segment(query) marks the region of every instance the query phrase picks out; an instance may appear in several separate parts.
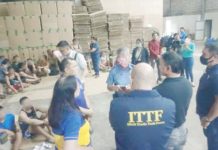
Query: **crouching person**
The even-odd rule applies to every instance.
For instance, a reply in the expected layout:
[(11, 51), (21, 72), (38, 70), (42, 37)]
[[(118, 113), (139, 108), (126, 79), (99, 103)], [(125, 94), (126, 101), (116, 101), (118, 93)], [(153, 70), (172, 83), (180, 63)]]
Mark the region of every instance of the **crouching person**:
[[(33, 138), (35, 134), (36, 135), (41, 135), (45, 137), (48, 141), (49, 142), (54, 142), (54, 139), (51, 133), (47, 118), (47, 112), (48, 110), (42, 108), (36, 107), (33, 106), (30, 101), (28, 97), (23, 97), (20, 99), (20, 103), (22, 107), (22, 108), (19, 115), (19, 122), (22, 132), (24, 138), (29, 139)], [(37, 112), (41, 113), (41, 116), (39, 117), (37, 116)], [(46, 126), (47, 130), (45, 128)]]
[[(12, 145), (11, 150), (18, 150), (20, 148), (22, 141), (22, 134), (19, 125), (18, 126), (15, 122), (15, 116), (12, 114), (6, 114), (3, 109), (4, 109), (1, 105), (0, 108), (0, 144), (1, 142), (0, 147), (1, 150), (1, 144), (3, 144), (2, 148), (3, 147), (4, 148), (6, 147), (5, 143), (7, 143), (8, 139), (10, 140)], [(7, 150), (8, 148), (8, 147), (6, 148)]]

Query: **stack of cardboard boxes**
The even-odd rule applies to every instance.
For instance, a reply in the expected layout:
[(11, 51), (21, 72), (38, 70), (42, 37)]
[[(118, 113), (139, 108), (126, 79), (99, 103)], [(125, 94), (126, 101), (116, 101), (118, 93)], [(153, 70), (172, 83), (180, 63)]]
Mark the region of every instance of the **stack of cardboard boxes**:
[(90, 23), (91, 23), (90, 19), (90, 15), (86, 14), (75, 14), (77, 15), (73, 15), (74, 32), (74, 34), (75, 38), (79, 40), (80, 44), (81, 45), (84, 52), (87, 52), (89, 49), (89, 43), (91, 39), (91, 30)]
[(96, 12), (104, 10), (103, 9), (103, 8), (102, 4), (100, 0), (82, 0), (82, 4), (87, 7), (88, 13), (92, 13)]
[(130, 18), (130, 26), (131, 38), (132, 48), (133, 48), (137, 39), (143, 39), (143, 24), (144, 24), (143, 20), (143, 16), (137, 16)]
[(129, 18), (130, 17), (126, 14), (108, 14), (108, 23), (109, 41), (109, 47), (113, 55), (116, 51), (116, 50), (122, 47), (129, 47), (130, 40), (129, 27), (129, 23), (127, 18)]
[(61, 40), (66, 40), (71, 42), (73, 38), (73, 31), (72, 12), (73, 2), (71, 1), (26, 1), (22, 2), (1, 3), (0, 6), (0, 54), (10, 58), (10, 60), (13, 56), (18, 55), (23, 59), (31, 58), (37, 60), (44, 54), (46, 54), (46, 50), (51, 48), (53, 49), (57, 43)]
[(101, 51), (108, 51), (108, 39), (107, 22), (107, 16), (105, 11), (101, 11), (99, 12), (95, 12), (97, 13), (90, 14), (91, 22), (91, 26), (92, 36), (97, 38), (100, 46)]
[(73, 6), (72, 13), (75, 14), (88, 14), (87, 7), (85, 6)]

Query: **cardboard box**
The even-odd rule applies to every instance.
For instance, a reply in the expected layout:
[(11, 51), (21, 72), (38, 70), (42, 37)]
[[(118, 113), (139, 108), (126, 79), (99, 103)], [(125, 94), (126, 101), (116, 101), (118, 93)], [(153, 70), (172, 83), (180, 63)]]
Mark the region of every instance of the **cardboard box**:
[(88, 14), (88, 11), (86, 6), (73, 6), (73, 7), (72, 11), (73, 9), (72, 14)]
[(3, 57), (8, 58), (8, 49), (6, 49), (0, 48), (0, 56), (5, 56)]
[(58, 14), (63, 14), (72, 15), (72, 13), (73, 1), (57, 1), (57, 4)]
[(8, 8), (9, 16), (25, 16), (25, 10), (23, 2), (8, 2)]
[(41, 2), (41, 6), (42, 14), (45, 15), (57, 15), (57, 8), (56, 1), (41, 1), (40, 4)]
[(18, 49), (8, 49), (8, 56), (9, 60), (12, 60), (14, 56), (18, 55), (19, 57), (20, 54)]
[(64, 15), (60, 14), (62, 15), (58, 15), (57, 19), (58, 23), (58, 28), (61, 29), (69, 29), (67, 30), (73, 29), (73, 22), (72, 15)]
[(0, 17), (0, 48), (9, 48), (9, 40), (8, 39), (6, 26), (5, 22), (4, 17)]
[(40, 17), (38, 16), (24, 16), (23, 19), (23, 21), (25, 32), (38, 32), (42, 31), (41, 26)]
[(14, 49), (17, 48), (24, 48), (26, 45), (26, 41), (24, 33), (19, 33), (15, 31), (13, 34), (13, 32), (9, 32), (8, 36), (9, 40), (10, 48)]
[(64, 30), (59, 30), (59, 41), (64, 40), (69, 41), (67, 42), (72, 43), (73, 37), (74, 37), (73, 34), (73, 29), (69, 30), (65, 29), (66, 30), (62, 29)]
[(56, 33), (55, 31), (53, 32), (49, 32), (43, 31), (42, 33), (43, 37), (42, 35), (43, 39), (43, 45), (46, 46), (53, 45), (57, 45), (57, 44), (59, 41), (59, 34), (56, 30)]
[(24, 5), (26, 14), (28, 16), (37, 16), (41, 15), (41, 9), (40, 2), (38, 1), (24, 1)]
[(7, 3), (2, 3), (1, 1), (0, 6), (0, 16), (8, 16), (9, 15)]
[(15, 33), (14, 32), (16, 31), (20, 33), (24, 33), (24, 27), (22, 19), (22, 17), (18, 16), (7, 16), (6, 18), (5, 16), (5, 21), (8, 33), (9, 32)]
[(58, 30), (58, 26), (57, 17), (56, 15), (43, 15), (41, 16), (42, 30), (45, 31), (57, 31)]
[(25, 49), (20, 49), (19, 51), (19, 55), (22, 60), (26, 60), (26, 59), (30, 58), (29, 51), (29, 49), (27, 48), (23, 48)]
[(43, 46), (42, 33), (40, 32), (28, 32), (25, 34), (26, 38), (26, 47), (32, 47), (30, 48), (35, 47)]

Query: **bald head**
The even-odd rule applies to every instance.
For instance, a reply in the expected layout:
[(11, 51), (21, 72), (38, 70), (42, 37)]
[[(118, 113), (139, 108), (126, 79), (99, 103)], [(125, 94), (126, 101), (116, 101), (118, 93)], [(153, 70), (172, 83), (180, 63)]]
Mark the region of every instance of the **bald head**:
[(134, 68), (132, 74), (132, 87), (133, 91), (135, 89), (150, 90), (154, 87), (155, 83), (155, 76), (153, 68), (148, 64), (144, 63), (139, 63), (141, 64), (137, 64)]

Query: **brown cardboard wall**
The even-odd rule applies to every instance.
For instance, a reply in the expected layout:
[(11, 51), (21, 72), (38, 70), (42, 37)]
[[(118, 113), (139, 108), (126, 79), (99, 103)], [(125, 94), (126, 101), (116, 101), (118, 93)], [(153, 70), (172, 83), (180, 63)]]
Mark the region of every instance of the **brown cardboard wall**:
[(8, 5), (8, 11), (10, 16), (24, 16), (25, 14), (25, 10), (23, 2), (9, 2)]
[(7, 3), (0, 3), (0, 16), (8, 16), (9, 15), (8, 11), (8, 7)]
[(67, 15), (72, 14), (73, 1), (57, 1), (57, 4), (58, 14), (69, 14)]
[(38, 16), (25, 16), (23, 17), (23, 21), (25, 32), (29, 33), (27, 32), (38, 32), (42, 31), (41, 26), (40, 17)]
[(27, 16), (37, 16), (41, 15), (41, 9), (40, 2), (38, 1), (25, 1), (24, 3), (25, 11)]
[(57, 8), (56, 1), (41, 1), (40, 4), (41, 2), (41, 6), (42, 14), (47, 15), (57, 15)]

